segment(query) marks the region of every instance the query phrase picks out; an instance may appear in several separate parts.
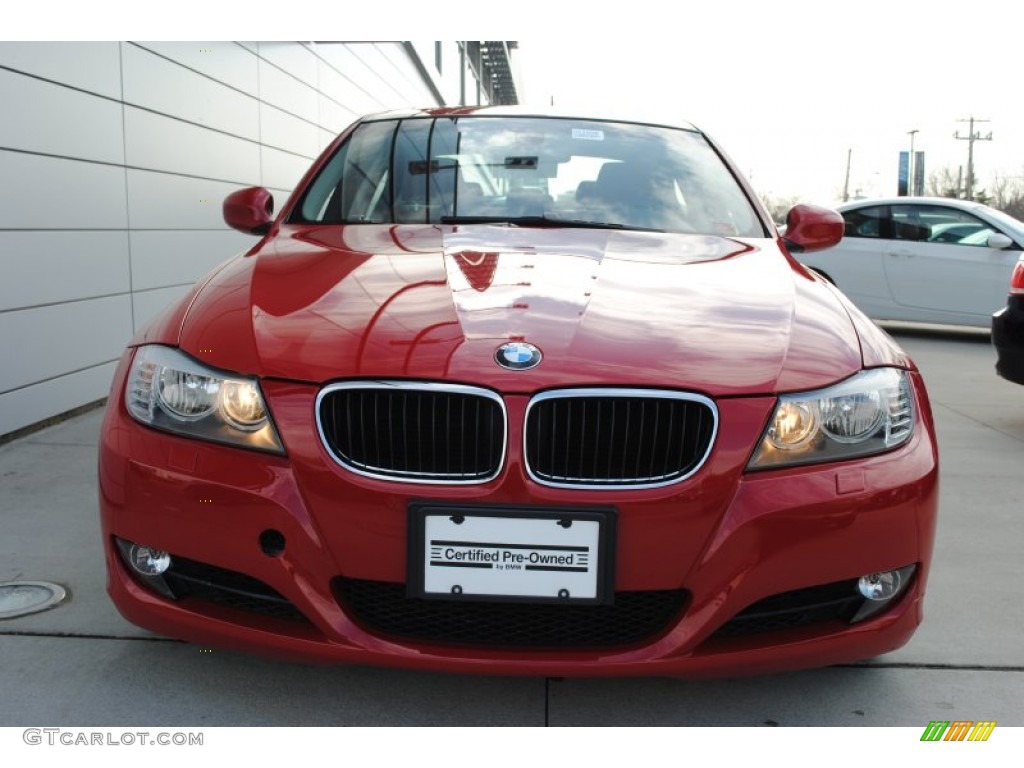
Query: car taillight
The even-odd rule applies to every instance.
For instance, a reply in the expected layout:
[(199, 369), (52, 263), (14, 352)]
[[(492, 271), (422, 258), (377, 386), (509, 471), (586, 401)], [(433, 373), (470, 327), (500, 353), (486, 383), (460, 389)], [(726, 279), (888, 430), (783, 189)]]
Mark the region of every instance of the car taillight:
[(1020, 260), (1016, 265), (1011, 276), (1009, 293), (1012, 295), (1024, 295), (1024, 260)]

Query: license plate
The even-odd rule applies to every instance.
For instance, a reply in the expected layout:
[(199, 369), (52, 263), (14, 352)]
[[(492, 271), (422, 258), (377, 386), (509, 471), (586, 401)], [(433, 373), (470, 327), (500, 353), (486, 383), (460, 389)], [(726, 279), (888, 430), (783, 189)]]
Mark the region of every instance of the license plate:
[(495, 600), (531, 602), (602, 603), (610, 601), (612, 576), (611, 556), (614, 516), (610, 511), (499, 510), (451, 507), (423, 507), (411, 509), (409, 591), (412, 596), (456, 600)]

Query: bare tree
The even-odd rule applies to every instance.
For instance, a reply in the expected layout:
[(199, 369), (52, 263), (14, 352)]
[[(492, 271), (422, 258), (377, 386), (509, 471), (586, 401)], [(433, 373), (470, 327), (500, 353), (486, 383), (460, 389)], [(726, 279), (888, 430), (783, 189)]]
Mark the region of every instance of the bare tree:
[(790, 209), (800, 201), (800, 198), (796, 196), (782, 197), (777, 197), (769, 193), (761, 195), (762, 202), (776, 223), (781, 225), (786, 223), (786, 217)]
[(925, 188), (925, 194), (929, 196), (959, 199), (962, 197), (962, 180), (959, 171), (955, 171), (948, 166), (943, 166), (929, 174)]
[[(963, 174), (961, 167), (955, 171), (947, 165), (934, 171), (929, 176), (925, 188), (925, 194), (929, 196), (959, 199), (964, 199), (965, 193)], [(976, 189), (973, 194), (973, 201), (1002, 209), (1000, 204), (996, 202), (999, 198), (998, 194), (984, 189)], [(1004, 186), (1004, 190), (1010, 191), (1010, 187)]]
[(1024, 176), (1008, 176), (997, 174), (991, 185), (991, 196), (990, 205), (1018, 219), (1024, 220)]

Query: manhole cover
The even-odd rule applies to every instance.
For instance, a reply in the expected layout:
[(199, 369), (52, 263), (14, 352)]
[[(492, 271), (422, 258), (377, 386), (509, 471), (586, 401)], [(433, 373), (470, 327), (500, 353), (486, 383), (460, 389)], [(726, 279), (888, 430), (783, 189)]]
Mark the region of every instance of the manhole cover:
[(45, 582), (37, 582), (21, 581), (0, 583), (0, 619), (14, 618), (42, 611), (55, 606), (65, 599), (67, 593), (64, 588), (56, 584)]

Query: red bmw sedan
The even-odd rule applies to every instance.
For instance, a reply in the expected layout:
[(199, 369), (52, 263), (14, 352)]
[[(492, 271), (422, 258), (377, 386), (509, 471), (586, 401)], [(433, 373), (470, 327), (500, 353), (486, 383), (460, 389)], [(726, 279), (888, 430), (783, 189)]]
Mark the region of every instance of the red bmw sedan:
[(225, 262), (130, 343), (117, 370), (103, 428), (99, 460), (100, 504), (110, 596), (126, 619), (150, 630), (193, 642), (296, 659), (497, 674), (728, 676), (820, 666), (876, 656), (906, 644), (920, 622), (936, 521), (938, 460), (930, 407), (921, 376), (909, 358), (836, 289), (801, 266), (791, 254), (830, 247), (843, 236), (840, 216), (804, 205), (792, 209), (783, 240), (746, 182), (718, 147), (697, 128), (476, 108), (380, 114), (359, 120), (328, 147), (275, 217), (267, 189), (236, 191), (223, 205), (227, 224), (260, 238), (250, 250)]

